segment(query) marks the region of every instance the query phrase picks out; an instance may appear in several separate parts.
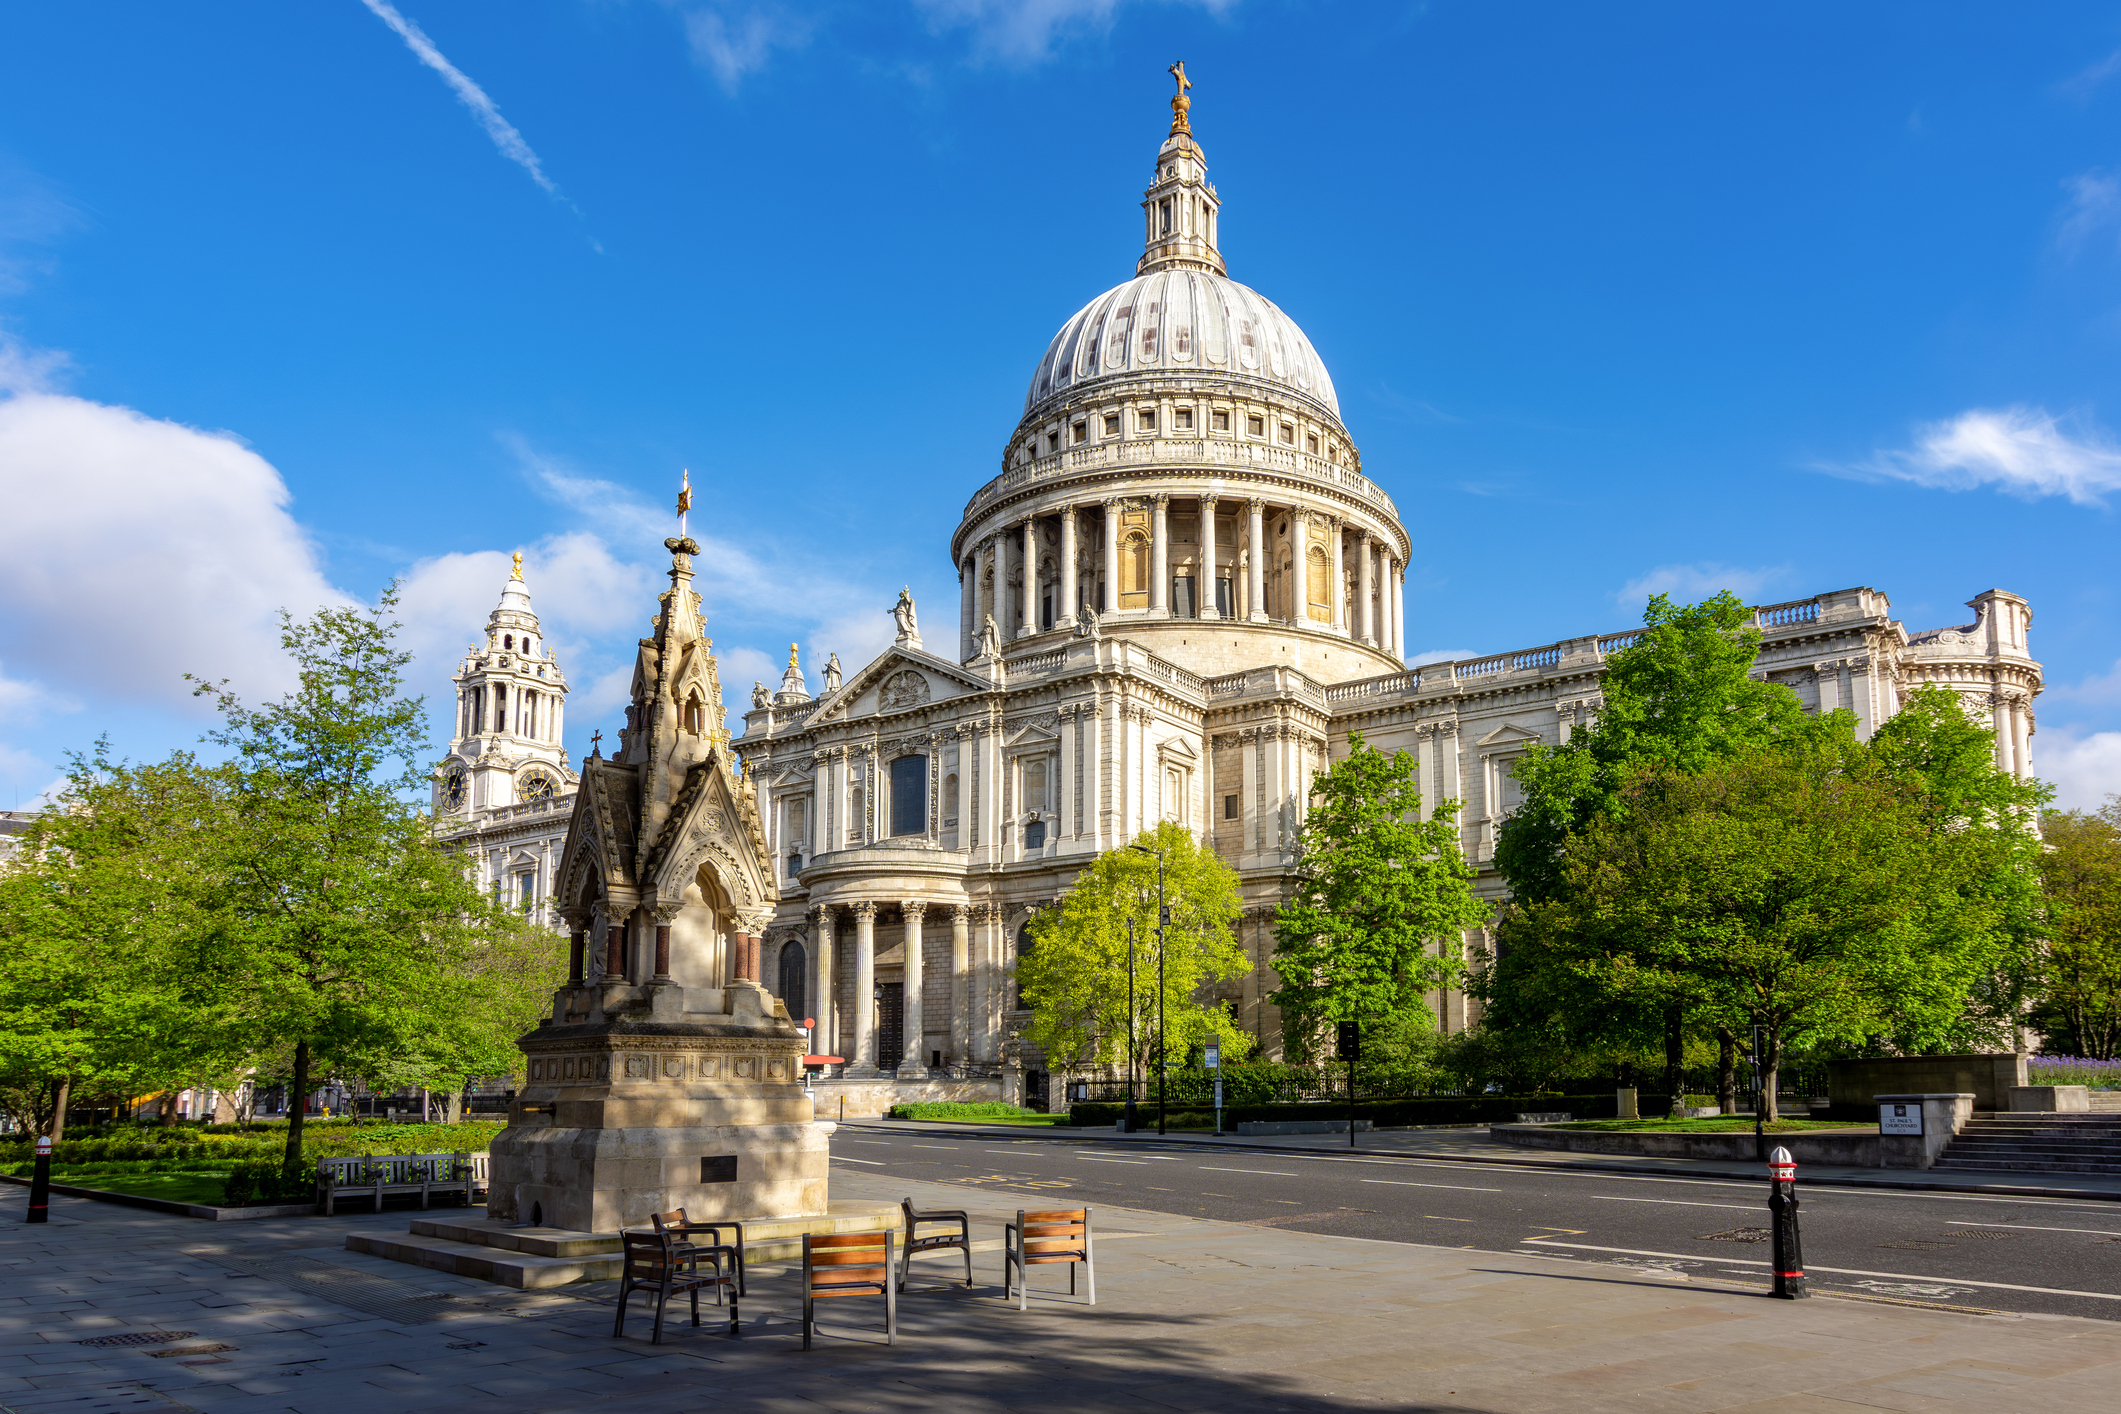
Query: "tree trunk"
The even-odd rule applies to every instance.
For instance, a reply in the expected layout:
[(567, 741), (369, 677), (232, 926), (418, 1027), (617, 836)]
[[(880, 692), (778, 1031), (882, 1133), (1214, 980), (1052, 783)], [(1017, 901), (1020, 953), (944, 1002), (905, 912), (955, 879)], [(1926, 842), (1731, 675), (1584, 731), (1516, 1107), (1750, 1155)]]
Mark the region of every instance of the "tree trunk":
[(302, 1142), (310, 1068), (310, 1052), (306, 1040), (301, 1040), (295, 1047), (289, 1107), (289, 1131), (283, 1161), (283, 1169), (293, 1169), (299, 1167), (302, 1155)]
[(453, 1090), (445, 1093), (442, 1098), (444, 1117), (444, 1122), (451, 1125), (461, 1122), (463, 1096), (461, 1091)]
[(1779, 1059), (1780, 1045), (1778, 1028), (1770, 1027), (1767, 1031), (1765, 1046), (1766, 1053), (1761, 1059), (1761, 1115), (1767, 1123), (1774, 1123), (1779, 1117), (1777, 1106), (1777, 1093), (1779, 1086)]
[(1737, 1044), (1735, 1033), (1727, 1026), (1719, 1025), (1717, 1029), (1719, 1048), (1717, 1102), (1719, 1110), (1726, 1115), (1737, 1114), (1735, 1079), (1735, 1067)]
[(1665, 1082), (1669, 1097), (1669, 1115), (1673, 1118), (1685, 1118), (1685, 1104), (1683, 1075), (1685, 1010), (1683, 1004), (1675, 1003), (1667, 1009), (1664, 1020)]
[(54, 1081), (53, 1113), (47, 1130), (55, 1146), (64, 1140), (72, 1081), (71, 1075), (63, 1075)]

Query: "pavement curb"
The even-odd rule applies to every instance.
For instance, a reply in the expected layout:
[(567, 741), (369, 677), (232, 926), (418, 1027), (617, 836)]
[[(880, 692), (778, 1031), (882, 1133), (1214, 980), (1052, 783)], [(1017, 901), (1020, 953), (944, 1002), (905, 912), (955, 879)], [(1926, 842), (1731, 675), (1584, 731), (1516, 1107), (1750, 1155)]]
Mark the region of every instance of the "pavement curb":
[[(1766, 1182), (1765, 1175), (1664, 1165), (1625, 1164), (1477, 1155), (1433, 1155), (1342, 1147), (1243, 1144), (1210, 1138), (1168, 1137), (1145, 1144), (1140, 1138), (1056, 1126), (1038, 1131), (1043, 1135), (1059, 1132), (1080, 1137), (1075, 1142), (1100, 1142), (1122, 1147), (1155, 1147), (1158, 1143), (1233, 1152), (1303, 1154), (1312, 1156), (1386, 1158), (1410, 1162), (1465, 1163), (1554, 1171), (1583, 1171), (1684, 1178)], [(1931, 1179), (1839, 1177), (1806, 1179), (1808, 1186), (1948, 1192), (2003, 1197), (2036, 1197), (2121, 1203), (2121, 1193), (2025, 1184), (1969, 1184)], [(976, 1130), (989, 1137), (1005, 1134), (1022, 1135), (1025, 1127), (955, 1124), (917, 1129), (921, 1121), (891, 1121), (892, 1132), (940, 1135)], [(1485, 1132), (1484, 1124), (1467, 1130)]]
[[(316, 1203), (235, 1208), (190, 1204), (109, 1190), (101, 1190), (54, 1182), (49, 1185), (50, 1192), (64, 1196), (83, 1198), (209, 1221), (239, 1221), (317, 1215)], [(0, 1181), (23, 1187), (32, 1186), (32, 1179), (0, 1174)]]

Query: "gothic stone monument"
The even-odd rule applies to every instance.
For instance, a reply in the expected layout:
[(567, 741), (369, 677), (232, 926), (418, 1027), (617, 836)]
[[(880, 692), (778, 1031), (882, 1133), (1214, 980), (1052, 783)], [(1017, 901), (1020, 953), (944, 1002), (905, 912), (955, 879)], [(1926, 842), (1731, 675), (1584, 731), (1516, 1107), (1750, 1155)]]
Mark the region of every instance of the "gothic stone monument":
[(519, 1043), (527, 1059), (527, 1078), (506, 1128), (491, 1144), (489, 1218), (597, 1233), (646, 1224), (653, 1213), (683, 1206), (694, 1219), (820, 1216), (827, 1212), (827, 1127), (817, 1125), (801, 1083), (804, 1036), (759, 981), (759, 935), (778, 898), (752, 785), (733, 767), (717, 669), (690, 577), (697, 544), (682, 534), (664, 542), (674, 558), (651, 638), (640, 640), (627, 727), (609, 761), (594, 749), (584, 765), (554, 893), (571, 933), (570, 976), (549, 1017)]

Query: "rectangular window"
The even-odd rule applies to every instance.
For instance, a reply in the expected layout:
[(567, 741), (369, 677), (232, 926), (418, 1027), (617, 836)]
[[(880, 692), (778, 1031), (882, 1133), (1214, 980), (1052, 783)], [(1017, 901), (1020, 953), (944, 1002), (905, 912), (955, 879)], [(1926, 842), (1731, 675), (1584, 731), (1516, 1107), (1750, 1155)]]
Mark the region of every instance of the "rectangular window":
[(1319, 440), (1316, 435), (1306, 434), (1306, 452), (1315, 455), (1319, 452)]
[(1139, 430), (1146, 432), (1154, 431), (1157, 426), (1157, 411), (1153, 409), (1140, 409), (1137, 416)]
[(1072, 426), (1072, 435), (1074, 443), (1079, 445), (1087, 441), (1087, 421), (1077, 421)]
[(1232, 617), (1234, 613), (1233, 606), (1232, 579), (1225, 577), (1218, 577), (1215, 581), (1216, 606), (1218, 614), (1225, 618)]
[(927, 756), (918, 754), (898, 757), (890, 765), (891, 790), (890, 833), (894, 836), (925, 834), (927, 783)]
[(1118, 436), (1121, 429), (1121, 421), (1120, 414), (1105, 414), (1104, 421), (1104, 436)]
[(1227, 433), (1230, 429), (1230, 413), (1226, 410), (1213, 410), (1211, 414), (1211, 430)]
[(1224, 795), (1223, 804), (1223, 818), (1230, 820), (1239, 819), (1239, 794), (1232, 793)]
[(1279, 426), (1280, 439), (1283, 444), (1293, 446), (1295, 442), (1295, 430), (1293, 425), (1284, 423)]
[(1198, 610), (1195, 594), (1195, 579), (1191, 576), (1174, 576), (1172, 584), (1172, 612), (1174, 617), (1185, 618), (1197, 618)]
[(1027, 812), (1044, 813), (1047, 809), (1047, 761), (1043, 756), (1026, 760), (1023, 767), (1024, 807)]
[(1247, 415), (1246, 424), (1248, 434), (1255, 437), (1264, 436), (1264, 421), (1262, 416), (1256, 415)]
[(1176, 408), (1174, 412), (1174, 430), (1191, 430), (1194, 425), (1194, 411), (1189, 408)]

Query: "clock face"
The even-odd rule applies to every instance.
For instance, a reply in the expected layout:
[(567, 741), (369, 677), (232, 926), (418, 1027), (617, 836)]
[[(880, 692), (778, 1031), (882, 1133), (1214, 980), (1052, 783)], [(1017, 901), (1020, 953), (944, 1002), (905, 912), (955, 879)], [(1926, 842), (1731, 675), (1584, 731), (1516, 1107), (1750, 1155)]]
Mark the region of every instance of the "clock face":
[(450, 770), (443, 780), (441, 790), (442, 805), (445, 809), (453, 812), (463, 808), (466, 790), (466, 776), (462, 768)]
[(550, 773), (542, 769), (534, 769), (519, 780), (518, 789), (519, 799), (525, 802), (552, 798), (556, 793), (559, 784)]

